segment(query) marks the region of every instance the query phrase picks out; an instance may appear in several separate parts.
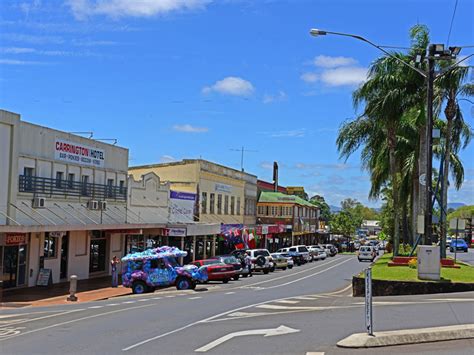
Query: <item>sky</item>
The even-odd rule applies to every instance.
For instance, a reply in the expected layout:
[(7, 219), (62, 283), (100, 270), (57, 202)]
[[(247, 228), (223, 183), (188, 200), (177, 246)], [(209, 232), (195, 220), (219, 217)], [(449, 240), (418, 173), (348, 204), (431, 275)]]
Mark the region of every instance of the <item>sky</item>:
[[(338, 206), (341, 200), (350, 197), (374, 207), (381, 206), (381, 200), (368, 200), (369, 180), (367, 172), (362, 170), (358, 153), (346, 161), (340, 159), (335, 144), (338, 130), (343, 122), (356, 116), (351, 94), (366, 78), (367, 68), (381, 53), (376, 49), (358, 40), (338, 36), (312, 37), (308, 31), (313, 28), (361, 35), (380, 45), (406, 47), (410, 44), (408, 30), (415, 24), (426, 24), (430, 29), (432, 42), (454, 45), (474, 45), (473, 24), (474, 0), (458, 0), (450, 36), (449, 34), (456, 0), (359, 0), (135, 0), (38, 0), (24, 1), (2, 0), (0, 6), (0, 108), (21, 114), (23, 120), (70, 132), (93, 131), (93, 138), (111, 138), (130, 150), (130, 165), (173, 161), (188, 158), (200, 158), (240, 169), (240, 149), (245, 146), (244, 169), (262, 179), (272, 181), (272, 161), (279, 162), (279, 180), (281, 185), (304, 186), (309, 195), (320, 194), (331, 204)], [(474, 204), (474, 144), (460, 154), (465, 167), (465, 183), (460, 191), (450, 190), (449, 201)], [(474, 125), (474, 106), (463, 100), (464, 117), (470, 125)], [(462, 55), (473, 54), (474, 48), (463, 48)]]

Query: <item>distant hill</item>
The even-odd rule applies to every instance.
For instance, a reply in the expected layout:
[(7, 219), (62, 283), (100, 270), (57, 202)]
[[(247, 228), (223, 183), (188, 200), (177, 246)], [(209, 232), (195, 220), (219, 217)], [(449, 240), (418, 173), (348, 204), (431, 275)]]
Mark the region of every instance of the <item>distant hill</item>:
[(330, 210), (332, 213), (339, 212), (341, 211), (341, 207), (333, 206), (334, 205), (329, 205), (330, 209)]
[(451, 202), (453, 203), (448, 203), (448, 209), (455, 209), (455, 210), (459, 208), (460, 207), (466, 206), (466, 204), (464, 203)]

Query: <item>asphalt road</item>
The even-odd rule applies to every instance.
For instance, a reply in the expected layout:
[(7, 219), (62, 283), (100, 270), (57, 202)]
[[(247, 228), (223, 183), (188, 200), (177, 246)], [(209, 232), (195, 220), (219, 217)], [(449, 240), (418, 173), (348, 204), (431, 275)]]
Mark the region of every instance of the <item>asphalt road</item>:
[[(474, 265), (474, 249), (470, 248), (467, 253), (463, 252), (457, 252), (456, 255), (457, 260), (458, 260)], [(448, 248), (447, 250), (447, 256), (453, 257), (454, 259), (455, 253), (450, 252)]]
[[(353, 350), (337, 349), (336, 342), (352, 333), (364, 331), (364, 299), (351, 297), (349, 286), (352, 275), (367, 267), (369, 263), (359, 263), (355, 256), (339, 256), (266, 275), (260, 274), (224, 285), (217, 283), (201, 286), (195, 291), (158, 291), (152, 294), (126, 296), (105, 301), (65, 306), (8, 310), (0, 314), (0, 354), (197, 354), (196, 350), (212, 354), (305, 354), (309, 352), (340, 353), (353, 354)], [(474, 323), (474, 293), (374, 298), (374, 330), (388, 330), (469, 323)], [(450, 355), (472, 350), (473, 343), (465, 341), (453, 344), (449, 349)], [(418, 353), (420, 349), (412, 347), (398, 348), (406, 353)], [(438, 347), (428, 353), (447, 353), (446, 348)], [(397, 346), (383, 351), (397, 353)], [(378, 349), (363, 352), (379, 353)]]

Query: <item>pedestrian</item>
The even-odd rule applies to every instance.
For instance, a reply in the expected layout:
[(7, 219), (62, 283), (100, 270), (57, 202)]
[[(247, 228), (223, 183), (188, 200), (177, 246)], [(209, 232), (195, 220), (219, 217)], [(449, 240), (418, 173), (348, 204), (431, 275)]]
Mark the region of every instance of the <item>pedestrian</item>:
[(113, 256), (112, 260), (111, 261), (112, 282), (112, 287), (118, 287), (118, 265), (120, 262), (120, 260), (116, 257), (118, 256)]
[(248, 252), (246, 252), (245, 257), (245, 263), (248, 269), (249, 277), (252, 277), (252, 269), (250, 253)]

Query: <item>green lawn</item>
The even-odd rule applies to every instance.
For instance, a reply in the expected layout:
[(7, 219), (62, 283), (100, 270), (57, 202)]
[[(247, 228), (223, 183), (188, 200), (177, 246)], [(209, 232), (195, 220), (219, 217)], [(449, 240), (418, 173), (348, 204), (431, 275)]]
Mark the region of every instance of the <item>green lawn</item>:
[[(388, 267), (387, 263), (391, 260), (392, 254), (385, 254), (379, 258), (372, 267), (372, 275), (373, 279), (384, 280), (411, 281), (427, 281), (425, 280), (419, 280), (417, 277), (417, 269), (412, 269), (407, 266), (400, 266)], [(474, 267), (468, 265), (464, 263), (458, 263), (461, 267), (460, 269), (448, 268), (441, 268), (441, 282), (453, 282), (474, 283)]]
[(345, 255), (356, 255), (356, 252), (341, 252), (338, 254)]

